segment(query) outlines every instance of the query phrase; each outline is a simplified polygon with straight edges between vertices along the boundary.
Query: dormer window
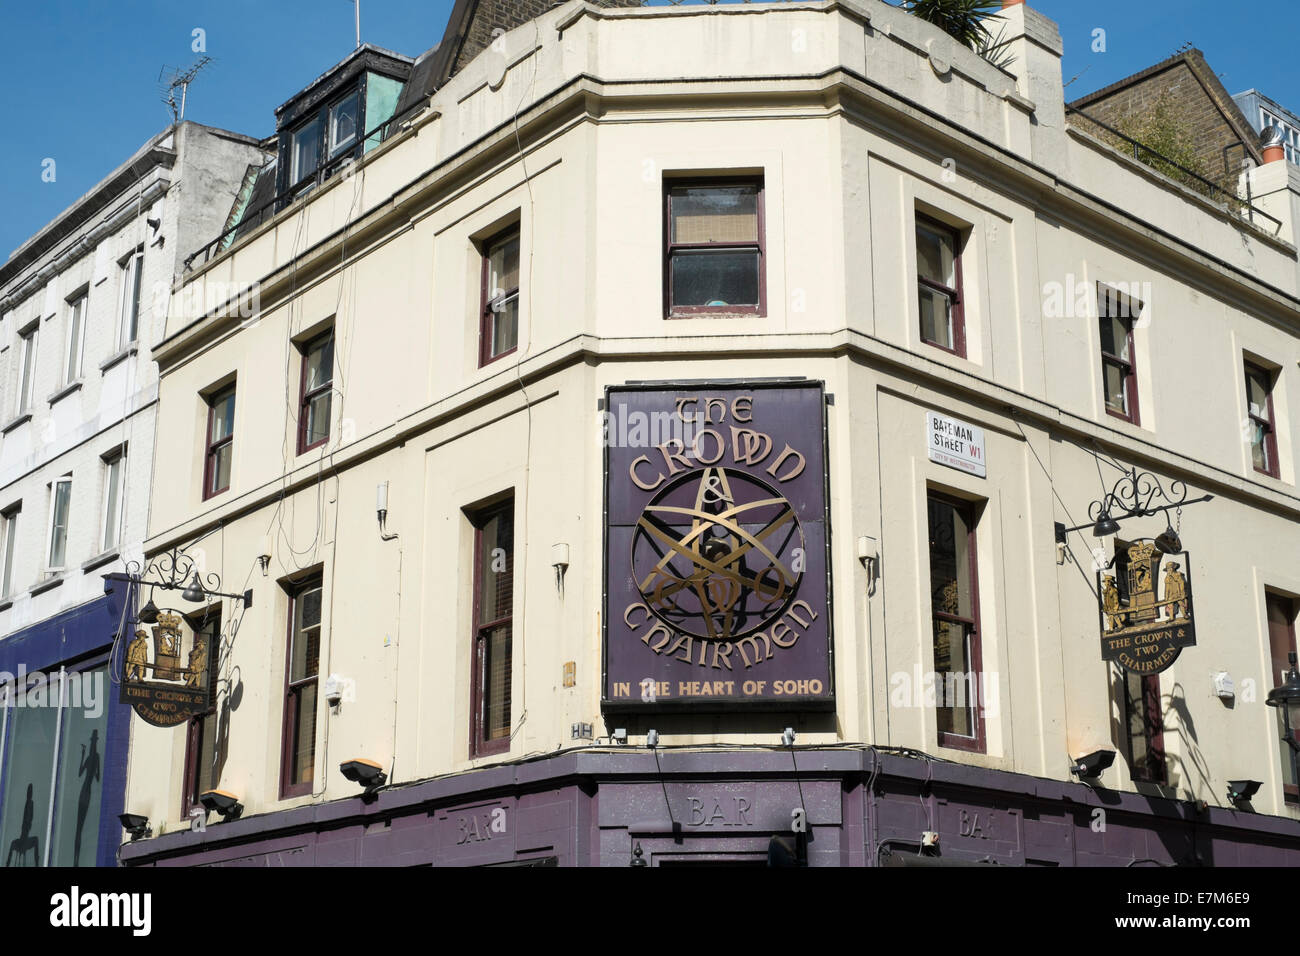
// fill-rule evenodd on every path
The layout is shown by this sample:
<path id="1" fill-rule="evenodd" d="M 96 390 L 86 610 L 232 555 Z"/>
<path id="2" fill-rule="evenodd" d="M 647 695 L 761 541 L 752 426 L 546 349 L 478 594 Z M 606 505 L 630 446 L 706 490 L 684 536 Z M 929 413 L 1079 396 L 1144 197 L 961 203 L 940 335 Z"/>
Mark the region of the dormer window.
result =
<path id="1" fill-rule="evenodd" d="M 381 142 L 383 124 L 392 117 L 409 65 L 377 51 L 363 49 L 348 65 L 317 83 L 281 108 L 279 157 L 284 165 L 277 179 L 277 193 L 282 204 L 304 194 L 337 174 L 344 166 Z M 366 65 L 383 66 L 383 72 L 367 69 Z"/>
<path id="2" fill-rule="evenodd" d="M 233 221 L 222 234 L 184 260 L 190 269 L 196 259 L 204 261 L 235 246 L 243 237 L 294 202 L 305 197 L 356 160 L 382 144 L 399 103 L 413 60 L 364 44 L 276 110 L 276 156 L 261 168 L 250 188 L 241 189 L 231 216 Z"/>
<path id="3" fill-rule="evenodd" d="M 293 133 L 290 147 L 291 157 L 291 184 L 295 185 L 310 176 L 314 176 L 319 164 L 320 154 L 320 117 L 315 117 Z"/>
<path id="4" fill-rule="evenodd" d="M 342 150 L 355 144 L 358 135 L 359 109 L 359 95 L 354 92 L 329 109 L 329 154 L 332 159 Z"/>
<path id="5" fill-rule="evenodd" d="M 362 80 L 355 81 L 342 93 L 325 100 L 294 128 L 287 138 L 288 178 L 285 188 L 304 190 L 327 179 L 335 173 L 346 160 L 359 154 L 360 138 L 364 132 L 362 125 L 369 120 L 364 114 L 363 103 L 366 86 L 364 74 Z"/>

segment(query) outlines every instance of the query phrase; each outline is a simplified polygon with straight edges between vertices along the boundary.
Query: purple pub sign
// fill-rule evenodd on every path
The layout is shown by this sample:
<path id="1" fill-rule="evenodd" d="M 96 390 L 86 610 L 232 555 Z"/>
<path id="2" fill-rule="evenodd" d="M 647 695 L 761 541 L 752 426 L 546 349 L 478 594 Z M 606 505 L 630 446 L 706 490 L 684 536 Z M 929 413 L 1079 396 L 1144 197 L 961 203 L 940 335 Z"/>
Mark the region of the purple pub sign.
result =
<path id="1" fill-rule="evenodd" d="M 831 619 L 824 390 L 820 381 L 777 381 L 744 385 L 695 383 L 610 387 L 606 394 L 604 678 L 603 705 L 606 710 L 804 709 L 833 706 Z"/>

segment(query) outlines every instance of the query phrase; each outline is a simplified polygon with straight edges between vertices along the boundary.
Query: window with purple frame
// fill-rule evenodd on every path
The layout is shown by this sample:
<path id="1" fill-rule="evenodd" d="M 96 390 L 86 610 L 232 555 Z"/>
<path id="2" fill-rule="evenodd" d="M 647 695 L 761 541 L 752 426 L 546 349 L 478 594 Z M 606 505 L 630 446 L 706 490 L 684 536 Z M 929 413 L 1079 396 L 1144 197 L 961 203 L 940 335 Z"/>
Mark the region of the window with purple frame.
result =
<path id="1" fill-rule="evenodd" d="M 764 194 L 762 178 L 749 177 L 699 181 L 667 181 L 665 188 L 666 237 L 664 275 L 666 317 L 676 317 L 703 314 L 765 314 L 764 223 Z"/>

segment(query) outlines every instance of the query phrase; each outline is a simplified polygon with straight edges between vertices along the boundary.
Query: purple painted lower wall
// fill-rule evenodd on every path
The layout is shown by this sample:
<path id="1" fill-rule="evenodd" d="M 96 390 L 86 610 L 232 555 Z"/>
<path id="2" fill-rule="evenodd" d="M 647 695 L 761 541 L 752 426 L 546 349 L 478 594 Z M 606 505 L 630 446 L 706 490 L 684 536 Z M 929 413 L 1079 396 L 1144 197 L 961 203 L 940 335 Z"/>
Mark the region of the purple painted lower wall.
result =
<path id="1" fill-rule="evenodd" d="M 628 866 L 638 846 L 647 865 L 715 864 L 766 865 L 773 836 L 792 836 L 801 819 L 806 822 L 803 844 L 809 866 L 866 866 L 907 863 L 986 863 L 1017 866 L 1300 866 L 1300 820 L 1274 817 L 1025 776 L 864 747 L 730 750 L 660 749 L 658 756 L 643 749 L 574 751 L 381 791 L 370 803 L 358 797 L 210 825 L 206 832 L 172 833 L 123 845 L 120 856 L 125 866 L 455 866 L 500 865 Z M 935 845 L 922 850 L 923 833 L 937 833 Z"/>

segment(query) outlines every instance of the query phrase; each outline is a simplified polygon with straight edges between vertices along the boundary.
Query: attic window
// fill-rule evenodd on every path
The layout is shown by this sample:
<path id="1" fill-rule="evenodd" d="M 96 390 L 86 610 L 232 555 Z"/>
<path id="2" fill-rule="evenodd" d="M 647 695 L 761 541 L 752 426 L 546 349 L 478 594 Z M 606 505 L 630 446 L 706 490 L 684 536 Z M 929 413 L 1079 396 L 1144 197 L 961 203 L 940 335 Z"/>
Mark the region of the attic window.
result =
<path id="1" fill-rule="evenodd" d="M 329 109 L 329 135 L 330 155 L 331 159 L 341 150 L 355 143 L 358 133 L 359 109 L 359 94 L 354 92 Z"/>
<path id="2" fill-rule="evenodd" d="M 320 119 L 318 115 L 293 133 L 290 147 L 291 157 L 291 181 L 294 185 L 316 172 L 320 157 Z"/>

